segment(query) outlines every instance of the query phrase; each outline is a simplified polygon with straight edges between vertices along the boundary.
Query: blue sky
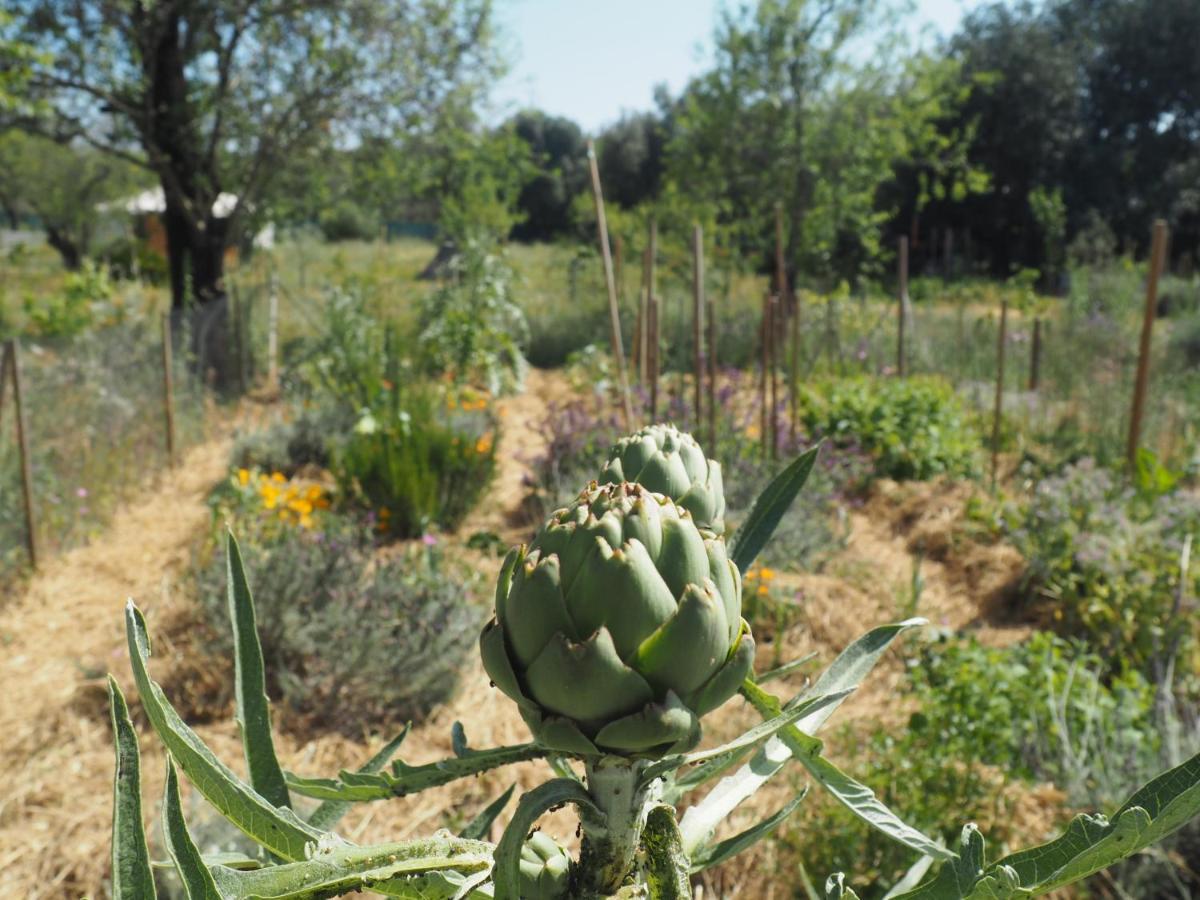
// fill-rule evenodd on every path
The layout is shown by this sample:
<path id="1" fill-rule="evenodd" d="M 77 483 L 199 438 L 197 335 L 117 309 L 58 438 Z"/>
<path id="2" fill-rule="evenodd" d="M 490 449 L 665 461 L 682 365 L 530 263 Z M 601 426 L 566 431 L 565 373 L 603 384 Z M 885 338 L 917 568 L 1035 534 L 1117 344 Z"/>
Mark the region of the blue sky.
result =
<path id="1" fill-rule="evenodd" d="M 623 110 L 649 109 L 655 84 L 666 83 L 674 93 L 703 68 L 720 0 L 516 0 L 496 0 L 496 11 L 512 70 L 497 86 L 493 95 L 497 120 L 527 105 L 570 117 L 592 132 L 617 119 Z M 980 0 L 915 0 L 915 9 L 908 17 L 909 31 L 914 37 L 928 30 L 950 32 L 966 10 L 979 4 Z"/>

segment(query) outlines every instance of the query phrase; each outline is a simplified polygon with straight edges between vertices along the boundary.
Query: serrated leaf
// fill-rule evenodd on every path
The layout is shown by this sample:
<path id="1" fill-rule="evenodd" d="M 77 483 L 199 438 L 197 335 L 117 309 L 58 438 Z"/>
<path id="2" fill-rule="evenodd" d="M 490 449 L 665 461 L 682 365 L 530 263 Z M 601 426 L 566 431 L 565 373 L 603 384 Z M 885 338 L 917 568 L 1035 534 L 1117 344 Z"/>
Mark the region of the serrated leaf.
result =
<path id="1" fill-rule="evenodd" d="M 182 811 L 177 773 L 173 762 L 168 756 L 163 805 L 163 831 L 166 848 L 174 863 L 188 900 L 224 900 L 217 888 L 212 875 L 190 835 Z"/>
<path id="2" fill-rule="evenodd" d="M 587 791 L 579 782 L 569 778 L 556 778 L 522 795 L 512 818 L 495 850 L 493 876 L 496 900 L 520 900 L 520 879 L 519 870 L 521 851 L 528 835 L 539 817 L 548 810 L 566 803 L 573 803 L 578 806 L 592 810 L 599 815 Z"/>
<path id="3" fill-rule="evenodd" d="M 325 800 L 314 809 L 307 820 L 311 826 L 327 830 L 331 829 L 353 805 L 350 801 Z M 395 754 L 409 733 L 410 726 L 406 725 L 404 729 L 356 771 L 360 774 L 368 774 L 380 772 Z"/>
<path id="4" fill-rule="evenodd" d="M 239 547 L 232 533 L 228 533 L 226 544 L 227 601 L 234 641 L 236 719 L 241 736 L 250 784 L 258 794 L 276 807 L 290 807 L 291 803 L 284 777 L 276 755 L 270 721 L 269 701 L 266 694 L 264 661 L 258 634 L 252 593 L 246 577 Z"/>
<path id="5" fill-rule="evenodd" d="M 747 571 L 771 537 L 810 475 L 820 448 L 819 444 L 800 455 L 772 480 L 755 501 L 749 516 L 731 540 L 730 558 L 742 573 Z"/>
<path id="6" fill-rule="evenodd" d="M 166 698 L 158 684 L 150 679 L 146 666 L 151 651 L 143 615 L 130 601 L 126 607 L 126 630 L 131 664 L 142 704 L 153 727 L 176 762 L 204 797 L 226 818 L 256 842 L 284 859 L 301 860 L 305 858 L 306 847 L 317 843 L 328 834 L 303 822 L 289 809 L 278 809 L 242 781 L 218 759 L 193 730 L 186 725 Z"/>
<path id="7" fill-rule="evenodd" d="M 368 890 L 394 897 L 422 900 L 451 897 L 473 876 L 490 868 L 492 846 L 485 843 L 440 835 L 429 838 L 369 847 L 325 843 L 315 849 L 309 859 L 251 871 L 218 868 L 212 872 L 218 888 L 225 896 L 258 900 L 315 900 Z M 487 894 L 470 890 L 465 896 L 480 900 Z"/>
<path id="8" fill-rule="evenodd" d="M 689 862 L 684 850 L 673 807 L 665 804 L 657 804 L 649 810 L 643 833 L 642 842 L 646 858 L 646 885 L 650 900 L 690 900 L 692 895 L 689 877 Z"/>
<path id="9" fill-rule="evenodd" d="M 112 894 L 115 900 L 148 900 L 156 895 L 143 823 L 140 789 L 140 755 L 136 736 L 125 699 L 115 679 L 108 675 L 108 688 L 115 754 L 115 766 L 112 823 Z"/>
<path id="10" fill-rule="evenodd" d="M 516 785 L 512 785 L 494 801 L 487 806 L 466 826 L 459 833 L 460 837 L 469 839 L 482 840 L 488 834 L 493 823 L 509 802 L 515 790 Z"/>
<path id="11" fill-rule="evenodd" d="M 704 762 L 682 774 L 677 773 L 673 780 L 669 780 L 664 789 L 664 800 L 675 805 L 685 794 L 702 786 L 713 779 L 722 775 L 740 762 L 754 749 L 752 745 L 730 753 Z"/>
<path id="12" fill-rule="evenodd" d="M 391 772 L 368 773 L 343 771 L 335 778 L 306 777 L 290 772 L 284 772 L 291 791 L 316 799 L 357 802 L 380 800 L 414 793 L 487 771 L 505 765 L 544 757 L 548 752 L 533 742 L 488 750 L 470 750 L 462 757 L 454 757 L 428 764 L 412 766 L 398 760 L 393 763 Z"/>
<path id="13" fill-rule="evenodd" d="M 807 795 L 808 791 L 807 786 L 791 801 L 772 815 L 734 836 L 698 850 L 692 857 L 691 873 L 696 873 L 721 864 L 730 858 L 742 852 L 769 834 L 796 809 Z"/>

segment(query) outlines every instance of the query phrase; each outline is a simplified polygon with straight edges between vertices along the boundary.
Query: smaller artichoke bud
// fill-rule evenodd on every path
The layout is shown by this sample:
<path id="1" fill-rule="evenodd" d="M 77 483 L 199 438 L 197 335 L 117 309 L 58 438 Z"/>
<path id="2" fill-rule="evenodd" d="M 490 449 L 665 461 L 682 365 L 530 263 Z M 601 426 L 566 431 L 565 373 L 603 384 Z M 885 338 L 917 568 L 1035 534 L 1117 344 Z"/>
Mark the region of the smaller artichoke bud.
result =
<path id="1" fill-rule="evenodd" d="M 571 859 L 566 851 L 544 832 L 536 831 L 526 841 L 522 848 L 519 865 L 520 893 L 521 900 L 559 900 L 568 896 Z"/>
<path id="2" fill-rule="evenodd" d="M 634 482 L 670 498 L 680 507 L 690 512 L 696 527 L 718 535 L 723 534 L 725 506 L 721 468 L 718 462 L 707 458 L 697 441 L 689 434 L 669 425 L 650 425 L 618 441 L 610 451 L 609 460 L 599 479 L 600 483 Z"/>
<path id="3" fill-rule="evenodd" d="M 489 677 L 517 706 L 539 743 L 550 749 L 586 757 L 607 754 L 652 758 L 693 747 L 700 737 L 700 718 L 733 696 L 750 670 L 755 646 L 742 614 L 740 573 L 727 555 L 723 539 L 696 527 L 690 514 L 665 496 L 628 482 L 599 486 L 593 482 L 571 506 L 554 512 L 530 545 L 510 552 L 497 585 L 496 616 L 481 635 L 481 657 Z"/>

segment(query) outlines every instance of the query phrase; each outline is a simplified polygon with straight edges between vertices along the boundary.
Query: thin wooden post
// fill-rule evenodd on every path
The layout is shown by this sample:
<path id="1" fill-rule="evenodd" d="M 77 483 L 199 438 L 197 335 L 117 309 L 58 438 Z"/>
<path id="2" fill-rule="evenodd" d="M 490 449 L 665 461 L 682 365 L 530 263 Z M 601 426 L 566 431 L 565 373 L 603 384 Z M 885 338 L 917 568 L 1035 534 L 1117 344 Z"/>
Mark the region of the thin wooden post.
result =
<path id="1" fill-rule="evenodd" d="M 36 569 L 39 564 L 40 556 L 33 497 L 33 482 L 28 429 L 23 400 L 23 389 L 19 357 L 19 345 L 15 339 L 9 339 L 6 354 L 12 379 L 17 439 L 19 451 L 24 512 L 26 524 L 27 548 L 31 564 Z"/>
<path id="2" fill-rule="evenodd" d="M 1002 296 L 997 349 L 997 375 L 994 408 L 991 455 L 991 486 L 994 491 L 997 482 L 998 466 L 998 458 L 1003 400 L 1005 364 L 1006 330 L 1008 304 L 1007 297 Z"/>
<path id="3" fill-rule="evenodd" d="M 693 233 L 693 293 L 694 297 L 693 316 L 694 370 L 694 404 L 697 433 L 699 433 L 703 420 L 703 390 L 705 369 L 704 360 L 704 312 L 705 302 L 704 277 L 703 233 L 701 225 L 696 224 Z"/>
<path id="4" fill-rule="evenodd" d="M 9 342 L 5 341 L 3 348 L 3 352 L 0 356 L 0 425 L 2 427 L 4 406 L 6 394 L 7 381 L 11 367 Z"/>
<path id="5" fill-rule="evenodd" d="M 898 320 L 897 343 L 897 375 L 903 378 L 906 374 L 905 337 L 909 257 L 909 241 L 907 236 L 900 236 L 899 241 L 898 264 Z"/>
<path id="6" fill-rule="evenodd" d="M 1139 352 L 1128 439 L 1127 458 L 1131 468 L 1135 464 L 1144 413 L 1145 397 L 1148 383 L 1152 330 L 1156 312 L 1158 284 L 1164 264 L 1167 239 L 1167 228 L 1165 220 L 1157 219 L 1153 226 L 1151 252 L 1147 279 L 1143 323 L 1140 340 Z"/>
<path id="7" fill-rule="evenodd" d="M 650 331 L 647 326 L 649 314 L 650 299 L 654 296 L 655 286 L 655 271 L 657 251 L 657 228 L 656 221 L 651 219 L 649 223 L 649 230 L 648 241 L 644 262 L 642 305 L 642 316 L 643 326 L 638 347 L 639 359 L 639 367 L 643 380 L 645 380 L 648 361 Z"/>
<path id="8" fill-rule="evenodd" d="M 589 140 L 586 145 L 597 218 L 600 245 L 602 253 L 609 304 L 612 351 L 617 373 L 626 428 L 632 430 L 634 421 L 620 328 L 619 310 L 613 265 L 596 153 L 593 142 Z"/>
<path id="9" fill-rule="evenodd" d="M 1030 371 L 1028 388 L 1030 392 L 1038 391 L 1040 384 L 1041 329 L 1041 317 L 1034 319 L 1033 325 L 1031 345 Z"/>
<path id="10" fill-rule="evenodd" d="M 165 312 L 162 321 L 162 366 L 165 442 L 169 465 L 175 466 L 176 461 L 176 437 L 174 409 L 171 313 Z"/>
<path id="11" fill-rule="evenodd" d="M 770 427 L 769 423 L 767 382 L 770 365 L 771 348 L 770 343 L 771 315 L 770 292 L 768 291 L 764 296 L 760 330 L 761 346 L 760 407 L 760 429 L 764 459 L 769 455 L 768 443 Z"/>
<path id="12" fill-rule="evenodd" d="M 619 304 L 623 303 L 624 295 L 623 236 L 619 233 L 615 235 L 614 246 L 614 269 L 618 302 Z"/>
<path id="13" fill-rule="evenodd" d="M 706 319 L 708 346 L 707 362 L 708 370 L 708 424 L 709 452 L 715 454 L 717 438 L 716 427 L 716 395 L 717 367 L 716 363 L 717 351 L 716 316 L 714 298 L 710 297 L 707 300 L 707 315 Z"/>
<path id="14" fill-rule="evenodd" d="M 278 355 L 278 301 L 277 278 L 273 269 L 269 276 L 268 339 L 268 382 L 271 390 L 275 390 L 279 384 Z"/>
<path id="15" fill-rule="evenodd" d="M 659 376 L 659 311 L 657 298 L 651 294 L 648 299 L 647 315 L 648 321 L 648 370 L 649 374 L 650 422 L 653 423 L 657 421 Z"/>
<path id="16" fill-rule="evenodd" d="M 777 298 L 770 297 L 770 308 L 771 342 L 772 346 L 770 361 L 770 412 L 769 421 L 771 434 L 770 441 L 770 459 L 778 458 L 778 390 L 777 367 L 775 354 L 776 348 L 775 334 L 777 330 L 777 325 L 781 319 L 781 304 Z"/>

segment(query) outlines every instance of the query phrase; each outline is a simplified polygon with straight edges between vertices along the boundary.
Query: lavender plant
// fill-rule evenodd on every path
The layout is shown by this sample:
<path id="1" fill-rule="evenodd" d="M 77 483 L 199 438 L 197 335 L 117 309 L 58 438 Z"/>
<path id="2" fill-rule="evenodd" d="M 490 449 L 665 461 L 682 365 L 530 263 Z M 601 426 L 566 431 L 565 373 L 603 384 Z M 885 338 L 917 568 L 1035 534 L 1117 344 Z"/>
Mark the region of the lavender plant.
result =
<path id="1" fill-rule="evenodd" d="M 274 750 L 253 599 L 235 542 L 228 541 L 228 602 L 234 637 L 237 713 L 249 777 L 245 782 L 224 765 L 180 718 L 146 669 L 150 647 L 143 616 L 131 602 L 124 617 L 134 677 L 147 717 L 169 752 L 163 814 L 166 845 L 190 898 L 325 898 L 363 890 L 404 898 L 688 898 L 690 875 L 719 864 L 768 834 L 802 802 L 804 793 L 739 835 L 715 841 L 716 826 L 771 778 L 792 762 L 872 827 L 942 867 L 929 882 L 901 886 L 892 896 L 909 900 L 976 900 L 1038 896 L 1082 878 L 1168 835 L 1200 811 L 1200 757 L 1194 757 L 1142 787 L 1112 818 L 1081 816 L 1055 841 L 987 863 L 979 830 L 966 825 L 959 846 L 949 849 L 899 819 L 866 788 L 825 759 L 817 732 L 867 675 L 894 639 L 921 620 L 878 627 L 850 645 L 819 678 L 794 697 L 776 697 L 764 686 L 794 667 L 753 674 L 752 636 L 741 616 L 740 574 L 748 569 L 814 468 L 815 448 L 796 458 L 761 495 L 748 519 L 730 539 L 696 522 L 680 500 L 627 481 L 588 485 L 573 505 L 552 515 L 529 547 L 510 553 L 497 588 L 496 619 L 484 629 L 480 650 L 497 687 L 516 701 L 535 738 L 527 743 L 493 749 L 472 749 L 459 725 L 453 731 L 454 757 L 424 766 L 392 760 L 403 734 L 360 770 L 322 779 L 284 772 Z M 523 795 L 497 845 L 481 839 L 510 800 L 511 788 L 459 833 L 360 847 L 332 830 L 350 804 L 396 798 L 513 763 L 544 759 L 556 776 Z M 113 827 L 113 895 L 121 900 L 154 896 L 147 847 L 142 828 L 136 736 L 116 681 L 109 679 L 117 758 Z M 205 858 L 197 849 L 181 813 L 177 769 L 227 818 L 263 848 L 257 858 Z M 763 722 L 721 746 L 698 750 L 703 716 L 737 692 L 762 715 Z M 544 812 L 570 804 L 578 810 L 582 846 L 576 859 L 533 827 Z M 675 470 L 666 444 L 645 447 L 644 473 Z M 697 464 L 678 487 L 721 489 Z M 839 873 L 825 883 L 828 900 L 856 896 Z M 293 793 L 323 801 L 303 819 L 291 807 Z M 675 807 L 691 792 L 712 787 L 679 818 Z M 923 862 L 909 881 L 918 881 L 930 864 Z M 626 461 L 606 471 L 623 478 Z"/>

